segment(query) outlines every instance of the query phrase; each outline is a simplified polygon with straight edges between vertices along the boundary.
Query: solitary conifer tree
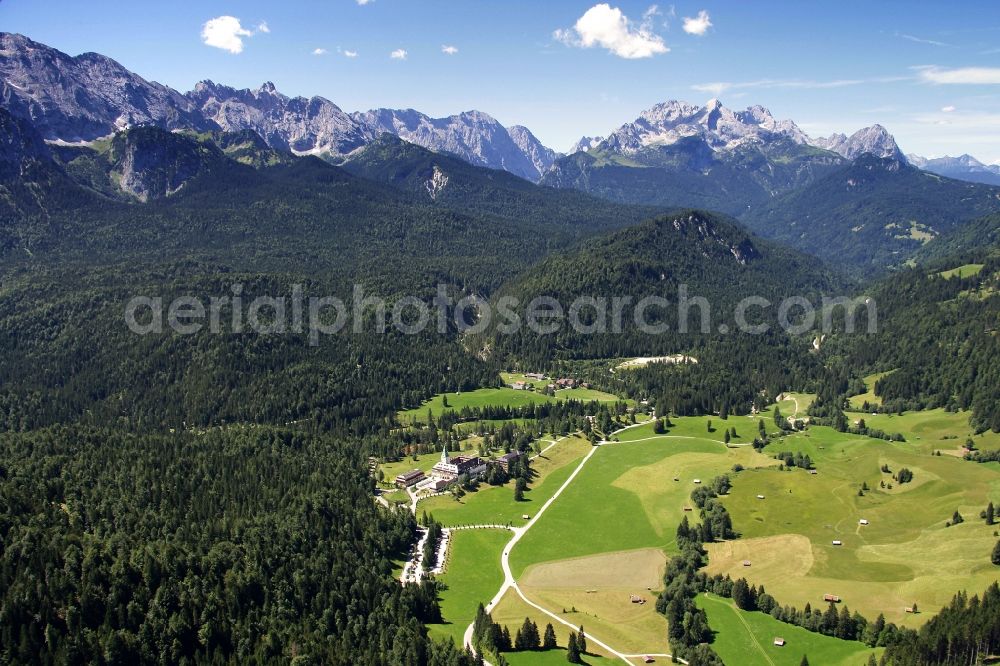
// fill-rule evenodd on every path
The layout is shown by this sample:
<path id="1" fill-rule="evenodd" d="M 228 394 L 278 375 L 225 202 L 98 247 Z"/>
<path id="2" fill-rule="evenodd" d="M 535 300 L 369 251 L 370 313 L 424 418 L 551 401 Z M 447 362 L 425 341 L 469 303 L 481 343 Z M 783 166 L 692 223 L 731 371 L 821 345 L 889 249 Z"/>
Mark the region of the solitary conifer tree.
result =
<path id="1" fill-rule="evenodd" d="M 544 650 L 556 649 L 558 646 L 553 626 L 550 622 L 545 628 L 542 646 Z"/>

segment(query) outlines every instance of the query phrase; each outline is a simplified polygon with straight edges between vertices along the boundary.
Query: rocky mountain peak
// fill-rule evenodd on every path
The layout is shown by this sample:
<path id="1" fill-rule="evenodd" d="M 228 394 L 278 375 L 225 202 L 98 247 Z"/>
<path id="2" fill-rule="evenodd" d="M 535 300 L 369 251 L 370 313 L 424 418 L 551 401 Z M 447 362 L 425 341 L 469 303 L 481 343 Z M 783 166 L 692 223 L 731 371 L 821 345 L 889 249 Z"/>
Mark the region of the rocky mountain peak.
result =
<path id="1" fill-rule="evenodd" d="M 835 152 L 848 159 L 853 160 L 864 154 L 868 153 L 880 158 L 889 158 L 905 162 L 906 158 L 887 129 L 878 123 L 869 127 L 860 129 L 849 137 L 843 134 L 834 134 L 828 137 L 815 139 L 812 143 L 817 146 Z"/>
<path id="2" fill-rule="evenodd" d="M 604 137 L 597 136 L 593 137 L 584 136 L 571 146 L 567 154 L 571 155 L 580 152 L 587 152 L 598 145 L 605 140 Z"/>
<path id="3" fill-rule="evenodd" d="M 636 120 L 619 128 L 601 144 L 603 148 L 627 155 L 636 153 L 650 146 L 671 145 L 690 137 L 699 137 L 714 150 L 731 149 L 745 142 L 781 138 L 788 139 L 799 144 L 807 144 L 808 137 L 790 120 L 776 121 L 766 108 L 759 106 L 748 107 L 745 111 L 736 112 L 726 107 L 720 100 L 712 98 L 703 107 L 677 100 L 660 103 L 641 113 Z"/>

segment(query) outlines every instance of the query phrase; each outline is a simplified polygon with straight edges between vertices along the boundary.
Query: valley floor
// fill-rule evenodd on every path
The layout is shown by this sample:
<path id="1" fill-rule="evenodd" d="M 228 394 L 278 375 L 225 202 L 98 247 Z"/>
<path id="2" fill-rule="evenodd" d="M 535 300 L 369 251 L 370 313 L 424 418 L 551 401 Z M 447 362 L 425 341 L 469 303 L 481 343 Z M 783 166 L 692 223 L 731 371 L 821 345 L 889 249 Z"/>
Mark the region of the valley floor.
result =
<path id="1" fill-rule="evenodd" d="M 433 633 L 459 641 L 468 640 L 477 604 L 490 602 L 492 617 L 514 633 L 527 616 L 542 628 L 552 622 L 562 646 L 572 628 L 585 627 L 595 664 L 609 658 L 638 664 L 642 655 L 668 655 L 666 619 L 654 607 L 667 559 L 676 552 L 675 530 L 683 518 L 698 522 L 689 497 L 698 484 L 728 473 L 734 486 L 723 501 L 741 538 L 710 544 L 707 572 L 727 574 L 763 586 L 783 605 L 824 607 L 824 594 L 836 594 L 852 609 L 873 620 L 880 613 L 896 624 L 919 627 L 959 590 L 980 593 L 999 576 L 989 559 L 998 527 L 985 525 L 978 515 L 990 500 L 1000 504 L 1000 465 L 971 463 L 955 455 L 966 438 L 967 415 L 935 411 L 866 417 L 870 426 L 904 434 L 907 442 L 893 442 L 841 433 L 819 426 L 777 437 L 760 453 L 750 446 L 762 419 L 770 435 L 777 435 L 772 412 L 724 420 L 701 417 L 675 418 L 667 433 L 655 434 L 651 422 L 624 428 L 596 446 L 578 436 L 549 440 L 544 454 L 534 460 L 537 476 L 523 502 L 514 502 L 510 487 L 484 487 L 457 500 L 448 494 L 423 500 L 418 504 L 446 526 L 509 524 L 513 530 L 456 530 L 443 581 L 449 587 L 441 594 L 446 623 L 432 627 Z M 814 664 L 862 664 L 873 651 L 865 645 L 822 636 L 757 613 L 738 611 L 728 599 L 702 595 L 698 599 L 716 635 L 713 647 L 729 664 L 797 664 L 805 653 Z M 812 396 L 788 393 L 778 406 L 783 416 L 803 415 Z M 510 663 L 558 663 L 565 655 L 561 652 L 506 655 Z M 774 455 L 784 451 L 809 454 L 815 469 L 786 468 Z M 914 473 L 909 483 L 895 483 L 892 475 L 905 467 Z M 978 437 L 980 448 L 996 447 L 995 434 Z M 961 525 L 945 526 L 957 510 L 967 519 Z M 720 428 L 737 432 L 726 445 Z M 783 649 L 772 645 L 776 635 L 787 640 Z"/>

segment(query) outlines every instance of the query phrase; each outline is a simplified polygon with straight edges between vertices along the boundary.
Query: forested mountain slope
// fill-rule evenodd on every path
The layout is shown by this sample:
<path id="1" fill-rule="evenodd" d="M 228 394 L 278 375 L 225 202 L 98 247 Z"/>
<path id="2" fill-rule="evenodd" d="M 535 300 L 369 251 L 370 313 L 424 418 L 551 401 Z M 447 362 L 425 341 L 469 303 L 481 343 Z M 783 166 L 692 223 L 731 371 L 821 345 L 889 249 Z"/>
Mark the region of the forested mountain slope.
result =
<path id="1" fill-rule="evenodd" d="M 580 152 L 558 159 L 541 180 L 541 184 L 564 188 L 573 188 L 617 202 L 651 205 L 705 208 L 739 216 L 750 206 L 758 205 L 768 200 L 775 194 L 808 184 L 842 164 L 843 159 L 831 152 L 783 139 L 763 143 L 752 142 L 715 152 L 699 137 L 688 137 L 668 145 L 653 145 L 626 156 L 604 150 L 600 146 L 586 153 Z"/>
<path id="2" fill-rule="evenodd" d="M 975 429 L 1000 431 L 1000 343 L 997 336 L 1000 324 L 1000 258 L 995 254 L 981 260 L 985 264 L 979 272 L 968 276 L 943 277 L 940 271 L 968 263 L 969 257 L 960 255 L 932 264 L 906 269 L 866 290 L 868 296 L 877 304 L 878 318 L 877 334 L 833 336 L 824 351 L 860 377 L 871 372 L 891 372 L 875 383 L 874 391 L 882 400 L 882 406 L 873 408 L 892 412 L 939 407 L 972 411 L 972 424 Z"/>
<path id="3" fill-rule="evenodd" d="M 631 225 L 654 216 L 661 208 L 613 203 L 575 190 L 565 190 L 538 186 L 505 171 L 473 166 L 458 158 L 447 154 L 436 153 L 388 134 L 383 134 L 378 140 L 354 154 L 342 165 L 345 170 L 362 178 L 389 185 L 414 194 L 417 200 L 448 209 L 504 219 L 521 226 L 544 229 L 560 222 L 579 239 L 593 233 Z"/>
<path id="4" fill-rule="evenodd" d="M 811 382 L 817 367 L 808 352 L 810 337 L 787 335 L 776 326 L 778 302 L 789 295 L 812 297 L 818 305 L 821 294 L 839 293 L 848 288 L 843 279 L 812 258 L 753 236 L 724 216 L 696 210 L 669 213 L 649 222 L 585 242 L 577 249 L 552 255 L 498 291 L 495 300 L 513 297 L 523 306 L 539 296 L 555 298 L 566 313 L 576 298 L 603 298 L 606 302 L 604 319 L 595 316 L 593 307 L 581 307 L 580 320 L 588 326 L 603 322 L 603 332 L 575 331 L 565 318 L 555 332 L 543 336 L 523 330 L 513 334 L 495 333 L 488 346 L 497 355 L 531 367 L 544 367 L 560 359 L 604 359 L 620 357 L 689 354 L 698 359 L 698 364 L 677 368 L 675 373 L 632 371 L 618 381 L 653 381 L 647 389 L 665 395 L 665 404 L 678 413 L 710 413 L 723 409 L 745 413 L 766 394 L 773 396 L 795 382 Z M 747 310 L 748 325 L 766 324 L 769 330 L 761 335 L 737 331 L 736 305 L 750 295 L 762 298 L 773 304 L 766 309 L 756 305 Z M 642 315 L 651 328 L 645 332 L 637 325 L 636 307 L 643 298 L 667 298 L 667 303 L 651 305 Z M 629 299 L 616 330 L 609 314 L 613 297 Z M 681 330 L 681 289 L 686 289 L 689 304 L 687 332 Z M 695 300 L 707 300 L 708 308 L 693 304 Z M 703 313 L 709 328 L 701 330 Z"/>
<path id="5" fill-rule="evenodd" d="M 900 264 L 933 238 L 947 233 L 976 218 L 1000 209 L 1000 189 L 951 179 L 918 170 L 897 159 L 878 158 L 866 153 L 849 165 L 803 188 L 778 197 L 764 205 L 753 208 L 740 219 L 754 231 L 850 269 L 872 274 Z"/>

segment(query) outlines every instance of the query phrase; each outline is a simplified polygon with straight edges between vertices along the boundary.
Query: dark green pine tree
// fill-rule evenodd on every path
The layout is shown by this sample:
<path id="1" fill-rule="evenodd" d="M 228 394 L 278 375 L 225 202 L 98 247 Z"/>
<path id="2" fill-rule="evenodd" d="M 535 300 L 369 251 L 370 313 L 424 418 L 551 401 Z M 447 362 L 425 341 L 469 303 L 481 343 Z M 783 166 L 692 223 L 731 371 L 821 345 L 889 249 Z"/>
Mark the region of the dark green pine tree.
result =
<path id="1" fill-rule="evenodd" d="M 587 644 L 586 637 L 583 626 L 581 625 L 578 630 L 577 639 L 577 646 L 579 651 L 581 655 L 587 654 Z"/>
<path id="2" fill-rule="evenodd" d="M 542 643 L 542 649 L 547 650 L 557 649 L 557 640 L 553 625 L 550 623 L 546 625 Z"/>
<path id="3" fill-rule="evenodd" d="M 576 636 L 575 632 L 571 632 L 569 636 L 566 655 L 566 658 L 569 663 L 576 664 L 582 663 Z"/>
<path id="4" fill-rule="evenodd" d="M 522 625 L 518 630 L 516 635 L 514 647 L 516 651 L 527 651 L 540 649 L 541 641 L 537 626 L 530 618 L 526 617 Z"/>
<path id="5" fill-rule="evenodd" d="M 1000 541 L 998 541 L 992 552 L 991 560 L 994 565 L 1000 566 Z"/>
<path id="6" fill-rule="evenodd" d="M 803 656 L 800 662 L 800 666 L 809 666 L 809 661 L 806 655 L 803 655 Z"/>
<path id="7" fill-rule="evenodd" d="M 753 605 L 749 588 L 747 581 L 743 578 L 739 578 L 733 585 L 732 597 L 737 607 L 743 610 L 751 610 Z"/>

